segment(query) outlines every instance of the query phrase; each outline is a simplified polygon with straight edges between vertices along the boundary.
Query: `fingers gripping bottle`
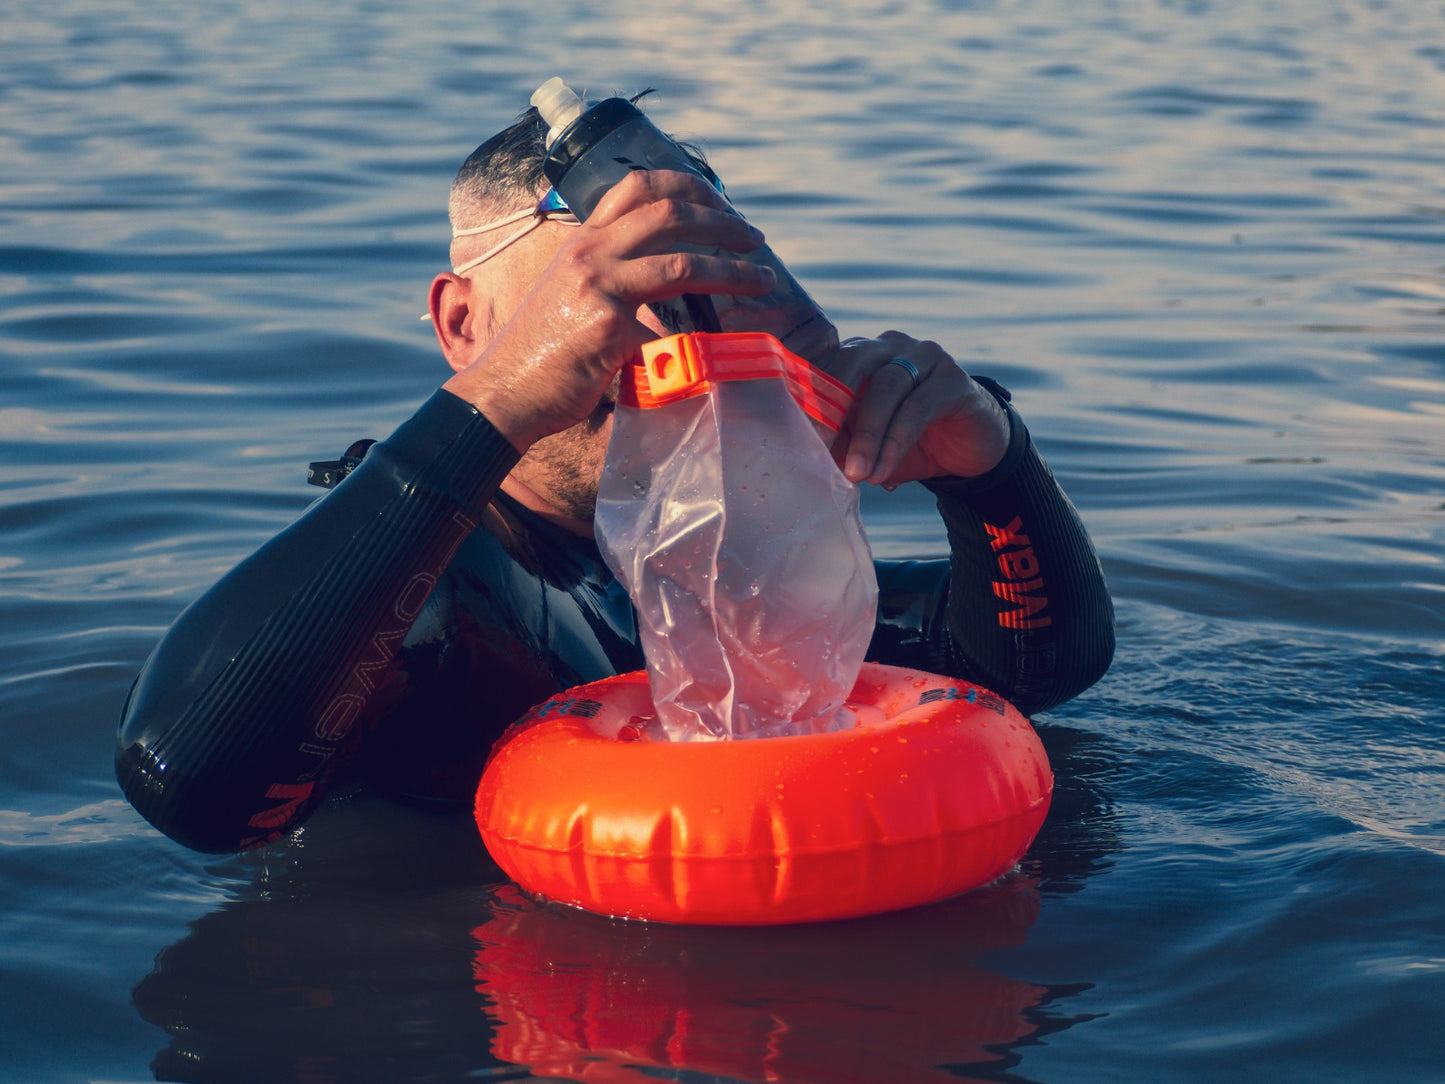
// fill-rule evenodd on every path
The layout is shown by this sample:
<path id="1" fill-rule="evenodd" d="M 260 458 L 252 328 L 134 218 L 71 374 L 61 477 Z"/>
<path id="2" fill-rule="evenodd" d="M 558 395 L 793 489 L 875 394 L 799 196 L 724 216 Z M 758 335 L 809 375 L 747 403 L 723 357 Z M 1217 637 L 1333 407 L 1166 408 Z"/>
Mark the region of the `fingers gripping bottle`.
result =
<path id="1" fill-rule="evenodd" d="M 588 107 L 557 77 L 540 86 L 530 99 L 550 128 L 544 173 L 578 219 L 586 220 L 609 189 L 634 170 L 675 170 L 701 176 L 721 191 L 721 183 L 709 169 L 651 123 L 633 104 L 621 98 L 610 98 Z M 767 245 L 740 257 L 774 269 L 777 286 L 763 297 L 687 297 L 657 302 L 651 306 L 669 332 L 768 332 L 778 339 L 787 350 L 825 368 L 839 344 L 835 327 Z"/>

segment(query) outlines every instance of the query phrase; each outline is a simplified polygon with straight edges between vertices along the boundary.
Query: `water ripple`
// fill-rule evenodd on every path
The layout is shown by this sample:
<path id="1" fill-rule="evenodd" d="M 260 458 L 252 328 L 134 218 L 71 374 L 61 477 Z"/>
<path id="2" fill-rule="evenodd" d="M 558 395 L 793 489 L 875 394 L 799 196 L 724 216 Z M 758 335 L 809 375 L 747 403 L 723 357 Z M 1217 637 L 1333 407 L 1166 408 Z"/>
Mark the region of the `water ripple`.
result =
<path id="1" fill-rule="evenodd" d="M 8 11 L 0 103 L 0 694 L 8 742 L 0 770 L 0 957 L 8 1030 L 0 1076 L 41 1082 L 171 1075 L 228 1081 L 330 1073 L 360 1080 L 514 1078 L 477 984 L 517 942 L 471 936 L 491 921 L 576 933 L 576 918 L 502 902 L 465 812 L 452 819 L 361 796 L 329 808 L 297 838 L 253 858 L 206 861 L 165 843 L 116 797 L 110 762 L 114 719 L 137 666 L 182 606 L 309 504 L 304 464 L 393 429 L 448 373 L 420 311 L 446 253 L 445 189 L 459 160 L 554 72 L 604 91 L 658 85 L 654 115 L 706 146 L 736 201 L 849 333 L 896 326 L 943 343 L 969 370 L 999 376 L 1090 527 L 1118 604 L 1118 661 L 1096 689 L 1038 720 L 1058 776 L 1054 813 L 1015 885 L 1032 910 L 939 1035 L 976 1010 L 1016 1031 L 948 1072 L 995 1080 L 1439 1079 L 1438 1014 L 1445 993 L 1443 684 L 1445 632 L 1445 196 L 1441 189 L 1445 29 L 1437 3 L 999 0 L 610 8 L 503 0 L 470 19 L 447 7 L 281 3 L 113 5 L 57 0 Z M 916 921 L 968 936 L 950 912 L 811 937 L 818 1048 L 875 1023 L 857 960 L 921 960 Z M 932 558 L 947 545 L 928 492 L 864 493 L 877 553 Z M 714 938 L 598 924 L 581 943 L 631 961 L 672 943 L 671 976 L 687 960 L 732 961 Z M 777 995 L 749 1020 L 781 1049 L 804 1030 L 792 1013 L 798 978 L 773 959 L 737 997 Z M 675 1043 L 636 1073 L 716 1078 Z M 700 998 L 721 1049 L 739 1046 L 738 1007 Z M 901 1043 L 930 1067 L 946 1060 L 946 1038 Z M 591 956 L 568 975 L 616 984 Z M 1016 1013 L 992 996 L 1001 989 L 1034 999 Z M 960 995 L 971 961 L 939 988 Z M 581 1045 L 574 1065 L 616 1055 Z M 774 1057 L 769 1079 L 802 1080 Z"/>

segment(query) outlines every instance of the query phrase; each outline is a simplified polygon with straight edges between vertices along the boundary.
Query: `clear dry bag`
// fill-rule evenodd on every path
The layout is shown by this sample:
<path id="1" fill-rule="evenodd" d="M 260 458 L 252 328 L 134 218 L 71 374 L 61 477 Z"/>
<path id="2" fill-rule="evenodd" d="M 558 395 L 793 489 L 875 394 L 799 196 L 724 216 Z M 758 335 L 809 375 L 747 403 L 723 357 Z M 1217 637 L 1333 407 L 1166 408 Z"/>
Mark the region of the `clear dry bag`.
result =
<path id="1" fill-rule="evenodd" d="M 644 348 L 642 359 L 626 367 L 598 497 L 596 531 L 604 557 L 629 591 L 637 612 L 659 727 L 672 741 L 744 738 L 810 733 L 852 725 L 844 704 L 857 676 L 874 628 L 878 585 L 859 514 L 857 489 L 840 472 L 827 445 L 845 415 L 853 393 L 762 333 L 695 334 L 660 339 Z"/>

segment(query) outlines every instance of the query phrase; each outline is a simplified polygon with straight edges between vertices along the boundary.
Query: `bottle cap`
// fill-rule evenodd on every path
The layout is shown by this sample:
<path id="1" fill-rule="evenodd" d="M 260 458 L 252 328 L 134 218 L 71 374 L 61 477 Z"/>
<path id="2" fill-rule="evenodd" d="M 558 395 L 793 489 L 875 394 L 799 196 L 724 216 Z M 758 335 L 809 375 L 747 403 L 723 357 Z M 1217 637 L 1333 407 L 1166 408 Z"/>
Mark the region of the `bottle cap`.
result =
<path id="1" fill-rule="evenodd" d="M 585 110 L 584 102 L 558 77 L 553 77 L 542 84 L 531 96 L 531 104 L 537 108 L 542 118 L 550 126 L 545 142 L 549 148 L 561 131 L 578 118 Z"/>

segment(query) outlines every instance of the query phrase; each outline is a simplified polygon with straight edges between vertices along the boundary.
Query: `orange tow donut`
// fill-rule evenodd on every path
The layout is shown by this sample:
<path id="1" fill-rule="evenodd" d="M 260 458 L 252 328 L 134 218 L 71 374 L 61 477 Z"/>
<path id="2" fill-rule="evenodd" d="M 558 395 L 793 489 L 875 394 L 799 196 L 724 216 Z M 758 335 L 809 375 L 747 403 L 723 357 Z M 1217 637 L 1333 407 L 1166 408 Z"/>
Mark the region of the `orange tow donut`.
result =
<path id="1" fill-rule="evenodd" d="M 476 794 L 476 817 L 486 846 L 497 864 L 526 891 L 602 914 L 675 923 L 757 925 L 841 919 L 895 910 L 944 899 L 990 882 L 1012 869 L 1033 841 L 1048 810 L 1053 778 L 1042 745 L 1026 719 L 998 695 L 966 682 L 901 668 L 865 663 L 848 703 L 860 720 L 852 729 L 822 734 L 721 742 L 639 741 L 638 723 L 654 715 L 647 678 L 640 670 L 571 689 L 537 707 L 509 731 L 495 749 Z"/>

